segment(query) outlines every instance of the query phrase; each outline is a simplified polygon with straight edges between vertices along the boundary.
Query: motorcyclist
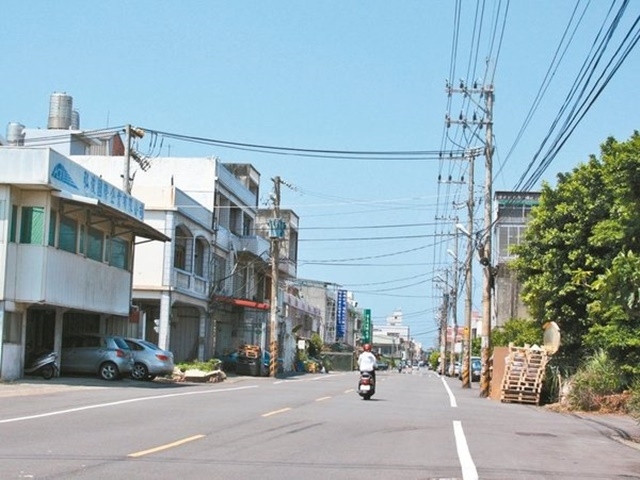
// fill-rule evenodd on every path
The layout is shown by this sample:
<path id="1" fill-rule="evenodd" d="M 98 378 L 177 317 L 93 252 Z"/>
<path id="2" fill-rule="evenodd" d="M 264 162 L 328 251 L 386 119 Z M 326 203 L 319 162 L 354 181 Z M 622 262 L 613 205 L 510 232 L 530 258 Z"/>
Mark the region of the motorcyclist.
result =
<path id="1" fill-rule="evenodd" d="M 377 364 L 377 360 L 375 356 L 371 351 L 371 345 L 367 343 L 363 347 L 363 352 L 359 355 L 358 360 L 358 367 L 360 372 L 366 372 L 370 374 L 375 384 L 376 377 L 375 375 L 375 371 Z"/>

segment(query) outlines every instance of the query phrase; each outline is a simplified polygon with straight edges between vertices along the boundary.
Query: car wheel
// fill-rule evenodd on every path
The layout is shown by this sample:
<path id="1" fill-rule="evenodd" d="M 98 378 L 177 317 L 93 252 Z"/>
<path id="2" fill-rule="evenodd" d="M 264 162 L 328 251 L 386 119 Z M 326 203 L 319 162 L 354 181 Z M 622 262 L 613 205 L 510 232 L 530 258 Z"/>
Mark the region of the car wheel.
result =
<path id="1" fill-rule="evenodd" d="M 148 373 L 148 369 L 145 364 L 139 363 L 135 363 L 132 369 L 131 373 L 131 377 L 135 380 L 144 381 L 142 380 L 147 380 L 149 375 Z"/>
<path id="2" fill-rule="evenodd" d="M 112 362 L 105 362 L 100 366 L 99 371 L 99 375 L 102 379 L 110 381 L 119 378 L 119 371 L 116 365 Z"/>

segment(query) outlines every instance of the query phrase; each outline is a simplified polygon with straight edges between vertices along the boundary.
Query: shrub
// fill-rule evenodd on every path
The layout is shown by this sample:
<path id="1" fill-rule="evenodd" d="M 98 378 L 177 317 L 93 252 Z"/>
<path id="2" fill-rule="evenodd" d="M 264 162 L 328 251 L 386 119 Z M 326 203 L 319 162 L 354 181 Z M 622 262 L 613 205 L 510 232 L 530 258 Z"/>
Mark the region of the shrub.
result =
<path id="1" fill-rule="evenodd" d="M 603 409 L 608 406 L 608 397 L 614 394 L 618 394 L 622 392 L 624 385 L 622 377 L 619 370 L 614 363 L 604 351 L 599 351 L 589 358 L 583 366 L 579 368 L 571 382 L 571 388 L 568 394 L 567 399 L 570 407 L 573 409 L 589 411 L 595 411 Z"/>
<path id="2" fill-rule="evenodd" d="M 183 373 L 188 370 L 198 370 L 206 372 L 210 372 L 218 369 L 221 365 L 221 360 L 213 358 L 206 361 L 202 361 L 194 360 L 191 362 L 185 362 L 177 364 L 176 367 Z"/>
<path id="3" fill-rule="evenodd" d="M 632 417 L 638 421 L 640 421 L 640 381 L 635 381 L 632 385 L 630 389 L 627 404 L 627 411 Z"/>

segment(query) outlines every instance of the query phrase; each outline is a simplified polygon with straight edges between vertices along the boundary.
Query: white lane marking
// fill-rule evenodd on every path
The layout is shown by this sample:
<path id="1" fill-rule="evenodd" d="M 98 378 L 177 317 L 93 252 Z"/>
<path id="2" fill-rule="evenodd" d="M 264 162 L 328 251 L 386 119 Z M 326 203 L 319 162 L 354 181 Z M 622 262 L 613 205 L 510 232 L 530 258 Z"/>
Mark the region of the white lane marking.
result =
<path id="1" fill-rule="evenodd" d="M 321 397 L 315 400 L 317 402 L 323 401 L 333 398 L 330 396 L 324 396 L 326 397 Z"/>
<path id="2" fill-rule="evenodd" d="M 63 410 L 55 411 L 39 414 L 0 420 L 0 424 L 4 424 L 41 418 L 52 416 L 72 413 L 100 408 L 104 408 L 149 400 L 153 400 L 192 395 L 199 395 L 242 390 L 253 388 L 257 388 L 257 384 L 252 386 L 237 387 L 215 390 L 204 390 L 185 392 L 154 396 L 150 396 L 99 404 L 91 405 Z"/>
<path id="3" fill-rule="evenodd" d="M 478 480 L 478 474 L 467 444 L 463 429 L 460 421 L 455 421 L 453 422 L 457 451 L 462 470 L 462 476 L 463 480 Z"/>
<path id="4" fill-rule="evenodd" d="M 442 382 L 449 396 L 450 402 L 451 407 L 455 408 L 457 407 L 457 403 L 455 397 L 444 378 L 445 377 L 441 377 Z"/>
<path id="5" fill-rule="evenodd" d="M 165 450 L 179 446 L 192 441 L 200 439 L 206 436 L 201 434 L 189 437 L 173 442 L 149 449 L 129 454 L 128 457 L 135 458 Z"/>
<path id="6" fill-rule="evenodd" d="M 290 407 L 286 407 L 281 409 L 262 414 L 262 417 L 268 417 L 277 414 L 286 412 L 292 409 Z"/>

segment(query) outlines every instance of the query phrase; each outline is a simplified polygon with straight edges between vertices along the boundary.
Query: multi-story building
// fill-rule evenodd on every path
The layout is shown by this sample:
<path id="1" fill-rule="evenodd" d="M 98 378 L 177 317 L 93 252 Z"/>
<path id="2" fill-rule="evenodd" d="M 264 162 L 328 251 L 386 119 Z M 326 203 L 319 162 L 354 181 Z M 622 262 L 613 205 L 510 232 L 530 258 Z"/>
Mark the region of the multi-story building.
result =
<path id="1" fill-rule="evenodd" d="M 47 146 L 70 158 L 98 178 L 116 184 L 121 183 L 123 191 L 145 203 L 146 229 L 161 232 L 160 237 L 171 241 L 164 243 L 136 240 L 130 302 L 137 324 L 135 335 L 144 337 L 173 352 L 177 361 L 225 356 L 244 344 L 258 345 L 267 350 L 270 337 L 270 298 L 273 287 L 271 276 L 271 247 L 267 225 L 272 209 L 258 209 L 260 173 L 249 164 L 223 163 L 212 157 L 152 157 L 141 155 L 135 150 L 131 140 L 143 136 L 145 132 L 135 128 L 101 131 L 80 130 L 79 115 L 72 108 L 72 98 L 65 94 L 53 94 L 51 98 L 48 129 L 28 129 L 18 123 L 8 124 L 7 141 L 17 147 Z M 326 333 L 325 322 L 321 320 L 320 308 L 290 292 L 279 291 L 278 297 L 276 336 L 280 341 L 284 367 L 291 365 L 296 349 L 294 331 Z M 279 242 L 278 267 L 281 284 L 296 278 L 299 217 L 292 211 L 283 209 L 280 214 L 286 226 L 284 238 Z"/>
<path id="2" fill-rule="evenodd" d="M 494 320 L 493 327 L 502 326 L 507 321 L 513 318 L 530 318 L 528 311 L 521 298 L 521 286 L 514 271 L 509 266 L 509 262 L 515 258 L 511 247 L 520 243 L 528 222 L 531 209 L 539 203 L 540 192 L 509 192 L 499 191 L 494 194 L 496 211 L 495 231 L 496 271 L 494 289 Z"/>
<path id="3" fill-rule="evenodd" d="M 22 377 L 25 359 L 32 350 L 47 349 L 60 353 L 63 334 L 90 332 L 138 335 L 140 328 L 137 315 L 131 311 L 131 291 L 135 241 L 142 238 L 161 247 L 170 238 L 144 222 L 145 207 L 142 202 L 61 154 L 48 148 L 27 148 L 20 146 L 5 146 L 0 148 L 0 328 L 3 334 L 0 350 L 0 378 L 10 380 Z"/>

